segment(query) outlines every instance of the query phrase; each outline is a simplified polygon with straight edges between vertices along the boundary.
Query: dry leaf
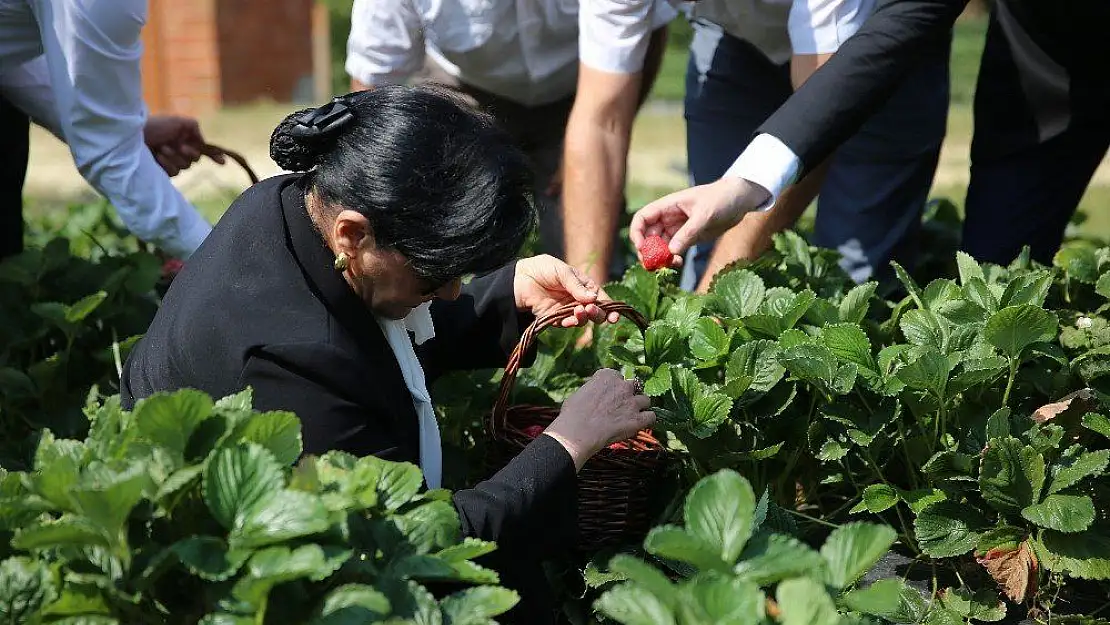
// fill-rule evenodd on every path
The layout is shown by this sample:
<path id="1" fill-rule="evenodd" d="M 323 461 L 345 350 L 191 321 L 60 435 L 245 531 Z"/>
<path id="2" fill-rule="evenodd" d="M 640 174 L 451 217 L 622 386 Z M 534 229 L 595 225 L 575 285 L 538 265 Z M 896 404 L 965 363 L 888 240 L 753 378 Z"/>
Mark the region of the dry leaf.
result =
<path id="1" fill-rule="evenodd" d="M 781 615 L 781 610 L 776 602 L 767 596 L 766 601 L 765 612 L 767 616 L 778 621 Z"/>
<path id="2" fill-rule="evenodd" d="M 1097 408 L 1097 402 L 1093 391 L 1089 388 L 1084 388 L 1067 395 L 1057 402 L 1047 404 L 1039 408 L 1033 413 L 1032 417 L 1037 423 L 1042 424 L 1053 419 L 1072 408 L 1072 404 L 1083 413 L 1088 412 Z"/>
<path id="3" fill-rule="evenodd" d="M 1011 550 L 993 549 L 977 560 L 999 584 L 1007 597 L 1016 603 L 1021 603 L 1036 592 L 1038 564 L 1037 560 L 1027 541 L 1023 541 L 1017 549 Z"/>

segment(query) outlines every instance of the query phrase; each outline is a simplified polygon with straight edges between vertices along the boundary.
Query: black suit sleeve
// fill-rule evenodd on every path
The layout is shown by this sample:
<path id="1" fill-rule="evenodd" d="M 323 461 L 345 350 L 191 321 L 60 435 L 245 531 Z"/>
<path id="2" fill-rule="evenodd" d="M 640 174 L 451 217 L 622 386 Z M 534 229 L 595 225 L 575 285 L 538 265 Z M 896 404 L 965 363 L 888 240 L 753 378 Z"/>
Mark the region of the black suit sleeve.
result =
<path id="1" fill-rule="evenodd" d="M 429 382 L 448 371 L 459 370 L 499 368 L 505 366 L 509 356 L 517 344 L 523 331 L 534 320 L 531 314 L 518 311 L 515 304 L 514 281 L 516 266 L 514 262 L 488 275 L 474 280 L 464 287 L 459 297 L 455 301 L 435 300 L 432 308 L 436 337 L 416 349 Z"/>
<path id="2" fill-rule="evenodd" d="M 942 44 L 952 26 L 967 5 L 968 0 L 880 0 L 874 12 L 854 35 L 848 38 L 828 62 L 819 69 L 773 114 L 761 126 L 755 134 L 769 134 L 783 142 L 803 162 L 799 178 L 821 163 L 841 144 L 855 134 L 868 118 L 890 98 L 904 76 L 928 47 Z"/>
<path id="3" fill-rule="evenodd" d="M 374 388 L 373 381 L 383 378 L 336 348 L 321 344 L 278 345 L 255 350 L 244 368 L 240 384 L 252 386 L 256 410 L 284 410 L 296 412 L 301 421 L 305 453 L 319 454 L 329 450 L 343 450 L 359 456 L 374 455 L 392 461 L 411 461 L 420 455 L 408 440 L 415 423 L 397 423 L 392 415 L 412 415 L 404 410 L 390 410 L 385 401 L 407 401 L 408 389 Z M 564 549 L 573 535 L 576 517 L 577 477 L 570 454 L 555 440 L 542 435 L 489 480 L 453 494 L 464 534 L 498 542 L 503 552 L 519 554 L 523 551 L 536 553 Z"/>

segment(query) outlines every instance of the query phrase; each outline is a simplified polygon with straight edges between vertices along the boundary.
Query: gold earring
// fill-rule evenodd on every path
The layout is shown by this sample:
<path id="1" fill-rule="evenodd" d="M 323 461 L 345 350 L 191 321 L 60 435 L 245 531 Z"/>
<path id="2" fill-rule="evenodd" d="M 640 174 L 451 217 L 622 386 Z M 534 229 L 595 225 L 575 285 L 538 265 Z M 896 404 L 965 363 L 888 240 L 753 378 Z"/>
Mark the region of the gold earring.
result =
<path id="1" fill-rule="evenodd" d="M 348 268 L 349 262 L 349 256 L 344 252 L 340 252 L 337 256 L 334 262 L 334 268 L 338 271 L 344 271 Z"/>

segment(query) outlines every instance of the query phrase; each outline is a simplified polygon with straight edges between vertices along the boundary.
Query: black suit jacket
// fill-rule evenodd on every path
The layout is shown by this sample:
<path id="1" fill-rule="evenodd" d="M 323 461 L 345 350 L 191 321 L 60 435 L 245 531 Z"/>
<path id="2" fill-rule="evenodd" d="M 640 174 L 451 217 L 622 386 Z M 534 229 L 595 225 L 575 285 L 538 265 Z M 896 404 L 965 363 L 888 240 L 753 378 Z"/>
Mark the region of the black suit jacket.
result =
<path id="1" fill-rule="evenodd" d="M 802 175 L 821 163 L 842 143 L 852 136 L 898 87 L 901 80 L 928 46 L 942 45 L 951 27 L 967 5 L 969 0 L 879 0 L 874 12 L 855 35 L 847 39 L 834 56 L 817 71 L 756 131 L 772 135 L 789 147 L 802 161 Z M 1019 28 L 1007 28 L 1008 43 L 1016 63 L 1027 76 L 1038 71 L 1028 61 L 1029 56 L 1048 56 L 1066 76 L 1069 114 L 1088 115 L 1087 111 L 1104 116 L 1107 75 L 1104 51 L 1098 51 L 1110 11 L 1110 2 L 1103 0 L 995 0 L 1002 5 L 996 16 Z M 1024 107 L 1027 115 L 1039 118 L 1052 114 L 1041 103 L 1010 92 L 1006 107 Z M 1026 83 L 1028 92 L 1042 95 L 1046 86 Z"/>
<path id="2" fill-rule="evenodd" d="M 136 401 L 157 392 L 195 387 L 217 398 L 251 386 L 256 410 L 293 410 L 302 421 L 305 454 L 334 450 L 418 463 L 418 418 L 395 357 L 372 315 L 333 266 L 334 257 L 307 216 L 302 175 L 285 175 L 267 179 L 246 191 L 230 208 L 172 284 L 151 326 L 126 360 L 121 385 L 122 405 L 130 410 Z M 564 448 L 551 437 L 540 437 L 491 479 L 453 495 L 465 535 L 499 541 L 499 550 L 486 562 L 504 571 L 503 582 L 531 599 L 523 586 L 534 582 L 542 555 L 567 548 L 576 524 L 577 479 L 572 460 Z M 517 313 L 513 296 L 513 265 L 471 282 L 455 302 L 437 300 L 432 307 L 437 336 L 417 349 L 429 382 L 449 370 L 503 367 L 532 315 Z M 524 564 L 514 564 L 501 557 L 510 553 Z"/>

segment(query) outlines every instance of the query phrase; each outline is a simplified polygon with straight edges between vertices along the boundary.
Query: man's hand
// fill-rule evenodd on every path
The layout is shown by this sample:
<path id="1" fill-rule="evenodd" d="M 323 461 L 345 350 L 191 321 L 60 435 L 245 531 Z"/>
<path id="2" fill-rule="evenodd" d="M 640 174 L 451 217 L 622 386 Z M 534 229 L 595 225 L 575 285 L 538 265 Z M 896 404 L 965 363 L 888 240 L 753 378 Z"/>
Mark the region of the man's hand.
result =
<path id="1" fill-rule="evenodd" d="M 187 169 L 203 156 L 207 155 L 222 166 L 226 161 L 224 155 L 218 151 L 207 149 L 197 121 L 191 118 L 159 115 L 150 117 L 144 128 L 144 139 L 160 166 L 172 177 Z"/>
<path id="2" fill-rule="evenodd" d="M 630 229 L 630 237 L 634 246 L 638 250 L 647 236 L 656 235 L 668 240 L 671 252 L 680 258 L 695 243 L 716 238 L 740 222 L 744 215 L 755 209 L 769 198 L 769 193 L 761 187 L 742 179 L 729 177 L 709 184 L 696 186 L 671 194 L 646 205 L 634 215 Z"/>

